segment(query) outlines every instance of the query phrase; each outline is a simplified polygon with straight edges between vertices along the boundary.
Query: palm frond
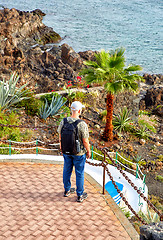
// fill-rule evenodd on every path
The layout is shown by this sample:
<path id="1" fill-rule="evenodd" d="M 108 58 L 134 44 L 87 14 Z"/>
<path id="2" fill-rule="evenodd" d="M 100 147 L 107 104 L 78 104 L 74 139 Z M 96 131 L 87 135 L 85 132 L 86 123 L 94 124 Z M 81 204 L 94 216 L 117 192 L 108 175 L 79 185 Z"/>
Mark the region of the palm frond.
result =
<path id="1" fill-rule="evenodd" d="M 98 62 L 92 61 L 84 61 L 83 64 L 90 67 L 95 68 L 96 68 L 100 66 L 96 63 Z"/>
<path id="2" fill-rule="evenodd" d="M 111 93 L 114 94 L 119 92 L 122 91 L 123 87 L 123 85 L 121 81 L 113 82 L 115 81 L 111 82 L 106 82 L 104 86 L 104 87 L 106 91 Z"/>
<path id="3" fill-rule="evenodd" d="M 143 68 L 139 65 L 130 65 L 126 68 L 125 69 L 126 72 L 141 71 L 142 69 Z"/>

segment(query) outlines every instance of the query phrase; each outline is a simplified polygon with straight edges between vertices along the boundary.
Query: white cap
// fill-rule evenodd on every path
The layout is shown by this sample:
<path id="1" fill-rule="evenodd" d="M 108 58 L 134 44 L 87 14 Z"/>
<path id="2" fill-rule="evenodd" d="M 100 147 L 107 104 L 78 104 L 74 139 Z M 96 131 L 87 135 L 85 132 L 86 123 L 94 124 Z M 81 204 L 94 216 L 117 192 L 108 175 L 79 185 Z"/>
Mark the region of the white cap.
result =
<path id="1" fill-rule="evenodd" d="M 85 108 L 84 104 L 83 106 L 82 103 L 78 101 L 74 101 L 71 105 L 71 110 L 77 111 L 83 109 L 81 108 Z"/>

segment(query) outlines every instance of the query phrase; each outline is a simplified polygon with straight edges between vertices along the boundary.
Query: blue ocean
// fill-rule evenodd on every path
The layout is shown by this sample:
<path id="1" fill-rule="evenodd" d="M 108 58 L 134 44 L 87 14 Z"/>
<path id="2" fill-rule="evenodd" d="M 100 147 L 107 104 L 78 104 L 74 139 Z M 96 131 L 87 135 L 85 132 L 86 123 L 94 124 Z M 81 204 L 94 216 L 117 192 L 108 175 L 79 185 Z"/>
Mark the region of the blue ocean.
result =
<path id="1" fill-rule="evenodd" d="M 88 50 L 99 50 L 103 49 L 108 50 L 123 47 L 126 49 L 125 53 L 127 64 L 140 64 L 143 68 L 142 73 L 158 74 L 163 73 L 163 0 L 82 0 L 20 0 L 1 0 L 0 4 L 8 8 L 15 8 L 20 10 L 29 11 L 36 9 L 41 9 L 46 15 L 43 21 L 46 25 L 53 28 L 53 30 L 60 34 L 65 39 L 60 43 L 68 43 L 76 52 Z"/>

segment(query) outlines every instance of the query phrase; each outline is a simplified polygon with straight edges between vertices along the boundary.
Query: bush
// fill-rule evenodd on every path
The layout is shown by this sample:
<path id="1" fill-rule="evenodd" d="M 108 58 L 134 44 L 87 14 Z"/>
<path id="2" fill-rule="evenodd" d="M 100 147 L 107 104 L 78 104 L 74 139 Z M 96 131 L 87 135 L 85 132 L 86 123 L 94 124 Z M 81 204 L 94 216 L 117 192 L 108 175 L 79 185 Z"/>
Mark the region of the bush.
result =
<path id="1" fill-rule="evenodd" d="M 20 130 L 19 128 L 9 127 L 2 127 L 1 125 L 0 130 L 0 138 L 5 138 L 15 141 L 19 141 L 20 139 Z M 18 118 L 18 115 L 12 111 L 11 113 L 7 113 L 1 112 L 1 109 L 0 111 L 0 124 L 4 124 L 7 125 L 5 124 L 14 125 L 19 125 L 19 121 L 20 122 Z"/>
<path id="2" fill-rule="evenodd" d="M 38 114 L 40 106 L 41 106 L 41 101 L 33 96 L 33 94 L 28 94 L 29 99 L 23 99 L 18 105 L 17 103 L 17 107 L 25 109 L 26 114 L 29 115 L 34 116 Z"/>
<path id="3" fill-rule="evenodd" d="M 2 147 L 9 147 L 9 144 L 0 144 L 0 150 L 0 154 L 7 155 L 9 155 L 9 148 L 1 148 Z M 15 154 L 19 153 L 19 151 L 12 149 L 11 150 L 11 154 Z"/>
<path id="4" fill-rule="evenodd" d="M 156 133 L 157 122 L 154 117 L 151 116 L 150 118 L 148 115 L 141 114 L 143 115 L 140 115 L 138 120 L 139 126 L 143 127 L 144 126 L 150 131 Z"/>
<path id="5" fill-rule="evenodd" d="M 75 101 L 78 101 L 83 102 L 86 98 L 86 94 L 83 92 L 81 92 L 77 91 L 75 97 Z"/>
<path id="6" fill-rule="evenodd" d="M 156 175 L 155 179 L 159 181 L 163 182 L 163 176 L 159 175 Z"/>

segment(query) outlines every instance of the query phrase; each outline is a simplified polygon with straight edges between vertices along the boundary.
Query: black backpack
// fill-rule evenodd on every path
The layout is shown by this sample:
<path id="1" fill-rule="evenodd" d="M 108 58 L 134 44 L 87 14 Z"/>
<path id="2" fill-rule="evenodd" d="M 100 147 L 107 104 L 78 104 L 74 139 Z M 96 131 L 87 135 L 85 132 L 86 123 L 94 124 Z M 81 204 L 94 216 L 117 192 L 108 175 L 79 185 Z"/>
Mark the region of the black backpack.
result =
<path id="1" fill-rule="evenodd" d="M 62 153 L 69 155 L 75 155 L 80 152 L 80 143 L 78 133 L 78 128 L 77 126 L 82 120 L 79 119 L 72 123 L 69 123 L 67 120 L 67 118 L 64 118 L 64 123 L 61 130 L 61 145 Z"/>

